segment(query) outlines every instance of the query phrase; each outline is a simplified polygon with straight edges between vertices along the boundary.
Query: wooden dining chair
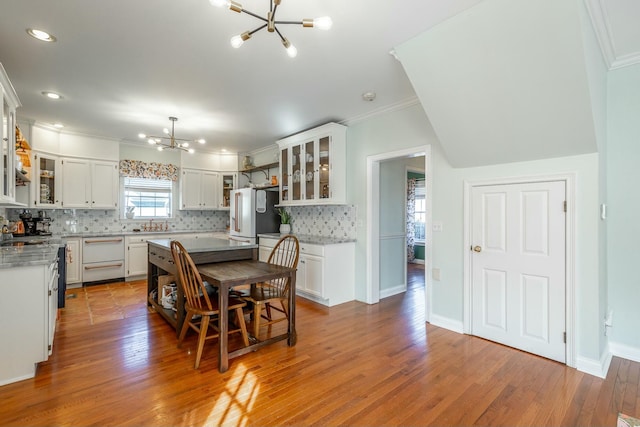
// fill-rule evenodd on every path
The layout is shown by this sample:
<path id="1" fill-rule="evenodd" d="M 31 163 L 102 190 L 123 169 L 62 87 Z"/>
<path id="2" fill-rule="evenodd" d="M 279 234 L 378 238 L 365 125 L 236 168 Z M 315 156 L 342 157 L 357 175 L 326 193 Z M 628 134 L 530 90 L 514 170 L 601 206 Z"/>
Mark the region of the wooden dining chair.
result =
<path id="1" fill-rule="evenodd" d="M 240 294 L 240 298 L 249 303 L 253 308 L 252 314 L 253 324 L 253 335 L 258 339 L 260 327 L 268 325 L 288 319 L 288 306 L 291 277 L 286 277 L 272 280 L 267 282 L 263 282 L 252 285 L 250 289 L 244 289 Z M 267 263 L 293 268 L 297 268 L 299 257 L 299 241 L 294 235 L 286 235 L 281 237 L 272 250 L 268 259 Z M 283 315 L 273 316 L 274 311 L 281 313 Z"/>
<path id="2" fill-rule="evenodd" d="M 196 358 L 194 368 L 198 370 L 205 341 L 210 339 L 219 337 L 219 327 L 215 324 L 219 312 L 218 299 L 210 297 L 211 289 L 205 285 L 191 257 L 180 242 L 171 240 L 171 251 L 177 271 L 178 284 L 183 290 L 185 298 L 185 305 L 186 315 L 178 339 L 178 347 L 180 347 L 188 329 L 191 328 L 199 334 Z M 243 314 L 243 309 L 248 304 L 240 299 L 229 297 L 228 310 L 234 312 L 239 328 L 229 330 L 229 334 L 240 332 L 245 346 L 249 345 L 247 330 Z M 209 327 L 215 331 L 211 334 L 207 334 Z"/>

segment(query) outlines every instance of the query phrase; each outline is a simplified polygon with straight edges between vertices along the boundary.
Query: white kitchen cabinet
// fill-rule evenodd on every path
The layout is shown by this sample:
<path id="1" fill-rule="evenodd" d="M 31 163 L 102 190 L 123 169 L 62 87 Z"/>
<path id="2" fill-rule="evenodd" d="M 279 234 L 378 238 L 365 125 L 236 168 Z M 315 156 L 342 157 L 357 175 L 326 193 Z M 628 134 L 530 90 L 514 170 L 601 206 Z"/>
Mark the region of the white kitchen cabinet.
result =
<path id="1" fill-rule="evenodd" d="M 346 200 L 346 127 L 335 123 L 330 123 L 277 141 L 280 152 L 280 205 L 307 205 L 344 204 Z"/>
<path id="2" fill-rule="evenodd" d="M 57 208 L 61 207 L 62 200 L 61 195 L 61 162 L 58 157 L 45 153 L 34 152 L 32 166 L 34 170 L 32 181 L 34 198 L 32 206 L 40 208 Z"/>
<path id="3" fill-rule="evenodd" d="M 172 238 L 171 235 L 164 236 L 144 235 L 143 236 L 138 235 L 134 236 L 125 236 L 125 278 L 129 278 L 135 276 L 146 276 L 148 267 L 148 249 L 147 240 L 161 237 L 168 238 Z"/>
<path id="4" fill-rule="evenodd" d="M 88 237 L 82 239 L 82 258 L 83 270 L 82 272 L 83 282 L 90 282 L 124 278 L 125 274 L 124 260 L 125 256 L 124 237 L 120 236 L 110 236 L 108 237 Z"/>
<path id="5" fill-rule="evenodd" d="M 237 188 L 237 181 L 238 173 L 220 173 L 219 178 L 219 182 L 218 186 L 219 190 L 219 208 L 225 210 L 230 209 L 230 203 L 231 191 Z"/>
<path id="6" fill-rule="evenodd" d="M 355 296 L 355 242 L 327 244 L 322 245 L 318 244 L 300 243 L 300 250 L 298 266 L 296 276 L 296 294 L 327 306 L 331 306 L 354 300 Z M 272 249 L 278 240 L 274 238 L 259 237 L 259 259 L 266 262 Z"/>
<path id="7" fill-rule="evenodd" d="M 189 169 L 183 169 L 181 177 L 180 209 L 185 210 L 213 210 L 218 209 L 220 204 L 218 198 L 219 175 L 218 172 Z"/>
<path id="8" fill-rule="evenodd" d="M 82 238 L 66 238 L 66 281 L 67 285 L 82 283 Z"/>
<path id="9" fill-rule="evenodd" d="M 117 209 L 118 191 L 118 162 L 106 161 L 97 161 L 85 159 L 69 158 L 63 158 L 61 162 L 62 166 L 62 208 Z"/>
<path id="10" fill-rule="evenodd" d="M 50 264 L 32 265 L 3 269 L 3 278 L 0 282 L 0 293 L 5 297 L 0 300 L 0 340 L 2 351 L 0 351 L 0 386 L 10 383 L 34 377 L 38 363 L 47 360 L 52 351 L 57 309 L 57 260 Z M 14 286 L 19 282 L 21 286 Z"/>
<path id="11" fill-rule="evenodd" d="M 0 202 L 15 202 L 16 166 L 15 154 L 16 134 L 16 109 L 21 105 L 13 87 L 2 65 L 0 63 L 0 114 L 2 117 L 2 122 L 0 126 L 0 138 L 2 149 L 2 159 L 0 163 Z"/>

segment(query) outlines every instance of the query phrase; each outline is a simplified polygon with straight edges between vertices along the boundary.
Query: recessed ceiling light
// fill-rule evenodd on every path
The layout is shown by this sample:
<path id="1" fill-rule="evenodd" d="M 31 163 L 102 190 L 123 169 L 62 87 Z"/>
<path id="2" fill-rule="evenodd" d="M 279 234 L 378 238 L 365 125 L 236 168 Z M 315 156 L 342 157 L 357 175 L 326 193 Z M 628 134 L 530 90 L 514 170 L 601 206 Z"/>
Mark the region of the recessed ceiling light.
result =
<path id="1" fill-rule="evenodd" d="M 46 32 L 41 30 L 28 28 L 26 31 L 29 35 L 39 40 L 47 42 L 55 42 L 57 41 L 56 37 Z"/>
<path id="2" fill-rule="evenodd" d="M 376 98 L 376 93 L 372 91 L 369 91 L 362 94 L 362 99 L 365 101 L 371 102 L 372 101 Z"/>
<path id="3" fill-rule="evenodd" d="M 52 125 L 56 128 L 60 128 L 58 129 L 64 128 L 64 125 L 61 123 L 55 123 Z"/>
<path id="4" fill-rule="evenodd" d="M 61 99 L 62 97 L 62 96 L 56 93 L 47 91 L 43 91 L 42 94 L 43 95 L 51 99 Z"/>

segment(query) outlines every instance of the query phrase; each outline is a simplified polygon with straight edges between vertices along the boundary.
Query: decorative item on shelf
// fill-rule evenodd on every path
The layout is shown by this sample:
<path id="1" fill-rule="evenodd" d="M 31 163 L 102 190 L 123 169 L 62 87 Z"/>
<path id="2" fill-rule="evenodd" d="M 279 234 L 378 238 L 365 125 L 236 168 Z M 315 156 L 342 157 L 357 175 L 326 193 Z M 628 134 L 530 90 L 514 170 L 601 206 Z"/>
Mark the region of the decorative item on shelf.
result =
<path id="1" fill-rule="evenodd" d="M 291 230 L 291 223 L 290 225 L 291 218 L 290 213 L 286 211 L 286 210 L 282 208 L 278 208 L 278 213 L 281 219 L 281 224 L 279 230 L 281 235 L 282 234 L 290 234 Z"/>
<path id="2" fill-rule="evenodd" d="M 255 33 L 266 27 L 268 32 L 276 32 L 280 38 L 283 45 L 287 51 L 287 54 L 292 58 L 297 56 L 297 50 L 294 45 L 290 43 L 288 39 L 284 37 L 276 26 L 280 24 L 296 24 L 306 28 L 313 27 L 324 30 L 329 30 L 333 24 L 330 16 L 313 19 L 304 19 L 300 21 L 275 21 L 277 9 L 282 0 L 270 0 L 270 9 L 265 18 L 247 10 L 245 10 L 241 4 L 232 0 L 210 0 L 211 4 L 218 7 L 226 7 L 235 12 L 239 13 L 243 12 L 265 22 L 264 24 L 251 31 L 246 31 L 238 35 L 234 36 L 230 40 L 232 47 L 238 48 Z"/>
<path id="3" fill-rule="evenodd" d="M 248 169 L 252 167 L 253 165 L 253 161 L 251 157 L 249 156 L 244 156 L 243 161 L 243 167 L 244 169 Z"/>
<path id="4" fill-rule="evenodd" d="M 272 175 L 271 178 L 271 185 L 276 186 L 274 185 L 278 185 L 278 180 L 276 175 Z"/>
<path id="5" fill-rule="evenodd" d="M 144 139 L 146 138 L 149 144 L 156 145 L 159 151 L 163 151 L 165 148 L 183 150 L 193 154 L 196 151 L 192 148 L 188 148 L 190 142 L 197 142 L 203 145 L 206 141 L 204 139 L 190 140 L 178 138 L 175 137 L 175 122 L 179 119 L 176 117 L 169 117 L 169 119 L 172 123 L 170 132 L 167 128 L 163 128 L 163 133 L 169 136 L 148 136 L 143 133 L 138 134 L 139 138 Z M 168 143 L 163 143 L 162 140 L 168 140 Z"/>
<path id="6" fill-rule="evenodd" d="M 17 125 L 16 127 L 16 154 L 23 167 L 30 167 L 31 165 L 29 156 L 29 152 L 31 148 L 27 140 L 23 136 L 21 131 Z"/>

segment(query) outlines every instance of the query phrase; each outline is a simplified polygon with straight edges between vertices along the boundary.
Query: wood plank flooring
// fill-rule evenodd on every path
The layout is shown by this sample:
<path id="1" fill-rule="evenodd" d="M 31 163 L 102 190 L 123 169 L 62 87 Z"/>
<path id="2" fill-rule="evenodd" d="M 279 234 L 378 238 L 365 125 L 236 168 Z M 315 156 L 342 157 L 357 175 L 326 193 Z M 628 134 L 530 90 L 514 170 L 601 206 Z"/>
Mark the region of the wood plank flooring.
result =
<path id="1" fill-rule="evenodd" d="M 385 299 L 375 306 L 352 302 L 329 308 L 299 298 L 297 305 L 298 344 L 291 349 L 282 342 L 230 361 L 230 370 L 222 375 L 216 371 L 217 360 L 214 342 L 207 344 L 200 369 L 193 370 L 195 335 L 191 333 L 181 349 L 177 349 L 175 333 L 155 312 L 95 324 L 64 321 L 69 314 L 62 310 L 52 358 L 39 366 L 36 378 L 0 387 L 0 425 L 41 426 L 66 425 L 82 426 L 309 425 L 334 426 L 452 425 L 615 426 L 618 410 L 634 416 L 640 414 L 640 364 L 614 357 L 607 379 L 596 378 L 551 361 L 480 339 L 434 327 L 424 322 L 424 287 L 420 285 L 420 266 L 408 269 L 413 277 L 406 293 Z"/>

